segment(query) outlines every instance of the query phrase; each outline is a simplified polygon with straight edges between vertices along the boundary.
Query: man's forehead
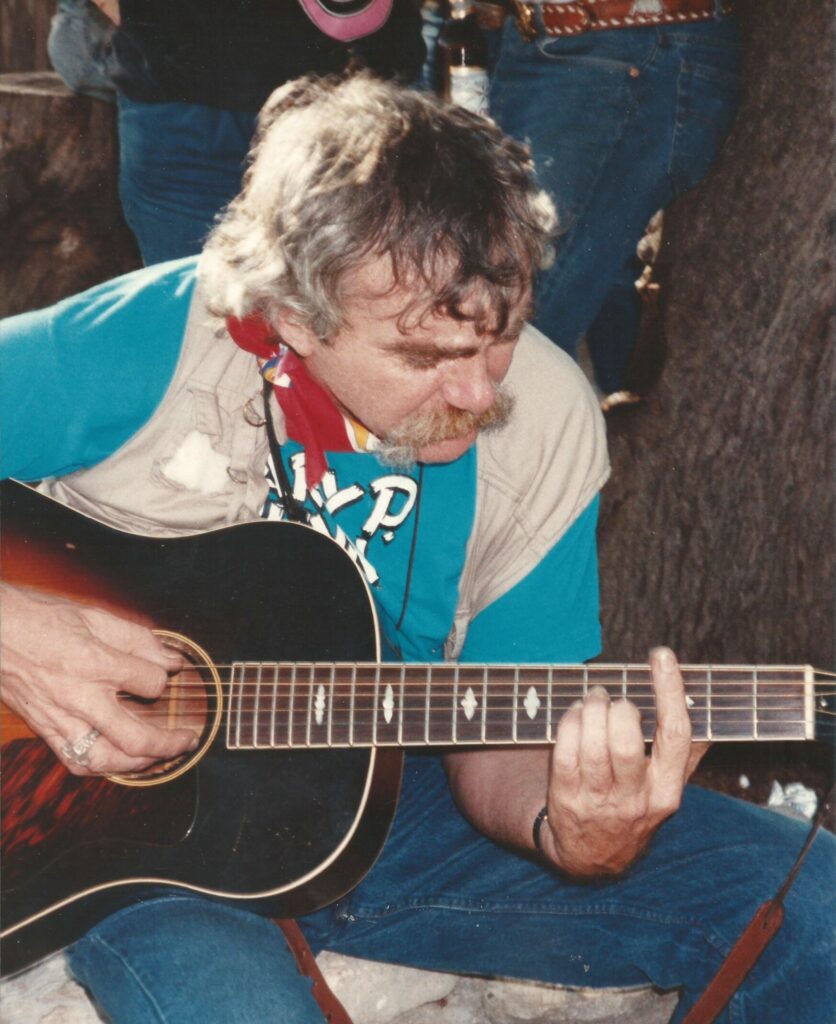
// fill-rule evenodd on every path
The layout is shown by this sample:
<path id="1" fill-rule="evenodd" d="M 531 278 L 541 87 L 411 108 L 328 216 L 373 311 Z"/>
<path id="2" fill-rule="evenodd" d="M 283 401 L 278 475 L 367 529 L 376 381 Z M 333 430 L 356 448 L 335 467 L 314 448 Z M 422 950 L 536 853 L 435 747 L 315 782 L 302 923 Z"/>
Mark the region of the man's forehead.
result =
<path id="1" fill-rule="evenodd" d="M 363 262 L 357 267 L 347 272 L 343 280 L 341 290 L 344 313 L 349 316 L 362 312 L 377 320 L 387 320 L 399 317 L 402 312 L 421 298 L 422 292 L 416 283 L 397 283 L 390 257 L 376 257 Z"/>
<path id="2" fill-rule="evenodd" d="M 394 326 L 401 334 L 419 337 L 424 333 L 431 333 L 439 320 L 461 322 L 461 318 L 454 318 L 438 308 L 436 297 L 428 289 L 426 281 L 416 274 L 397 283 L 391 260 L 388 256 L 378 256 L 367 260 L 346 274 L 342 284 L 343 314 L 348 324 L 355 325 L 359 319 Z M 487 292 L 474 287 L 473 294 L 462 302 L 461 311 L 466 317 L 480 323 L 480 329 L 488 333 L 495 329 L 492 325 L 497 316 Z M 510 311 L 506 333 L 518 332 L 531 313 L 531 295 L 528 291 Z"/>

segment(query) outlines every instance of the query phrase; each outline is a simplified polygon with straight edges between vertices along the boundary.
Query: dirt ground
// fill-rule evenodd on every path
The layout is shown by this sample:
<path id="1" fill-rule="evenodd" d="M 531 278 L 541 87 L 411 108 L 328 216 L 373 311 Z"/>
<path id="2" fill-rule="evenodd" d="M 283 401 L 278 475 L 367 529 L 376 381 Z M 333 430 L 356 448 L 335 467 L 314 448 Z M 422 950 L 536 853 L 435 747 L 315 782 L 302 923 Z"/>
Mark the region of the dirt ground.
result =
<path id="1" fill-rule="evenodd" d="M 833 786 L 836 775 L 836 762 L 833 748 L 824 743 L 804 742 L 761 742 L 757 743 L 717 743 L 709 751 L 691 781 L 695 783 L 761 805 L 766 804 L 774 782 L 779 782 L 784 788 L 789 783 L 800 782 L 817 793 L 820 804 Z M 830 830 L 836 832 L 836 810 L 833 800 L 825 823 Z M 749 783 L 748 789 L 741 786 L 741 776 L 745 776 Z"/>

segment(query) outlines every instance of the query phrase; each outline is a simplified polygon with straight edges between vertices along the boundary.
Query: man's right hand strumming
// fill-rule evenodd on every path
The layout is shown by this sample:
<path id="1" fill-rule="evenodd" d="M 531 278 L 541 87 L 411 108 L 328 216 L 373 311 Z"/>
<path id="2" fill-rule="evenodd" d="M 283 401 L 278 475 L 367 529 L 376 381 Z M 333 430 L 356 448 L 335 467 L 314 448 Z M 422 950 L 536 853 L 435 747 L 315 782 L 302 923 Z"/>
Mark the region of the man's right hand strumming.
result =
<path id="1" fill-rule="evenodd" d="M 138 772 L 159 760 L 170 758 L 196 745 L 197 737 L 190 729 L 162 729 L 132 714 L 118 694 L 127 693 L 142 698 L 158 698 L 164 689 L 169 675 L 182 667 L 181 656 L 167 649 L 151 630 L 101 609 L 34 590 L 3 584 L 0 588 L 0 666 L 2 670 L 2 700 L 45 740 L 71 773 L 78 775 Z"/>

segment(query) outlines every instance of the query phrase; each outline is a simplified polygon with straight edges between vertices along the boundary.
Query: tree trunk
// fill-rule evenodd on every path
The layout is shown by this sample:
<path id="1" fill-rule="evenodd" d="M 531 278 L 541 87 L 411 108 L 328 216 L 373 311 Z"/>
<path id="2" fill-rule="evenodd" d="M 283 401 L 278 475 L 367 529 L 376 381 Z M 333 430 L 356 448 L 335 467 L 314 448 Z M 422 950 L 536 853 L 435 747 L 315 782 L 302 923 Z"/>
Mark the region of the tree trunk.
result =
<path id="1" fill-rule="evenodd" d="M 604 495 L 600 541 L 605 656 L 619 659 L 644 658 L 650 645 L 667 642 L 689 661 L 809 662 L 830 668 L 833 658 L 833 391 L 831 218 L 834 196 L 831 146 L 833 7 L 824 0 L 789 5 L 781 0 L 747 0 L 741 5 L 745 43 L 744 92 L 737 122 L 716 169 L 698 189 L 677 201 L 666 216 L 663 273 L 668 362 L 656 390 L 645 404 L 611 414 L 608 425 L 614 475 Z"/>
<path id="2" fill-rule="evenodd" d="M 0 73 L 50 69 L 46 45 L 52 16 L 56 8 L 55 0 L 0 0 Z"/>
<path id="3" fill-rule="evenodd" d="M 0 238 L 0 317 L 51 303 L 140 265 L 134 239 L 124 222 L 117 192 L 118 149 L 114 105 L 71 93 L 51 71 L 0 75 Z"/>

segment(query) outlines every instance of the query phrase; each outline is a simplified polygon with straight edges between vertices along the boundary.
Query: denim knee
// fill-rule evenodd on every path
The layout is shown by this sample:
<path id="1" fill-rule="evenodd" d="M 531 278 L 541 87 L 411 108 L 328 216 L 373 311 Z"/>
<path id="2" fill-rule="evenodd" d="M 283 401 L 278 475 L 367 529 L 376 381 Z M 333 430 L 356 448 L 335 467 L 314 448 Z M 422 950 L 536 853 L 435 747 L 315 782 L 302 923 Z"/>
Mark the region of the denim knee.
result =
<path id="1" fill-rule="evenodd" d="M 294 958 L 275 923 L 250 913 L 189 895 L 151 899 L 119 911 L 102 921 L 66 952 L 69 966 L 75 978 L 88 990 L 98 1006 L 114 1024 L 201 1024 L 220 1020 L 228 1024 L 261 1024 L 273 1020 L 296 1024 L 320 1024 L 322 1016 L 310 990 L 310 982 L 299 974 Z"/>

